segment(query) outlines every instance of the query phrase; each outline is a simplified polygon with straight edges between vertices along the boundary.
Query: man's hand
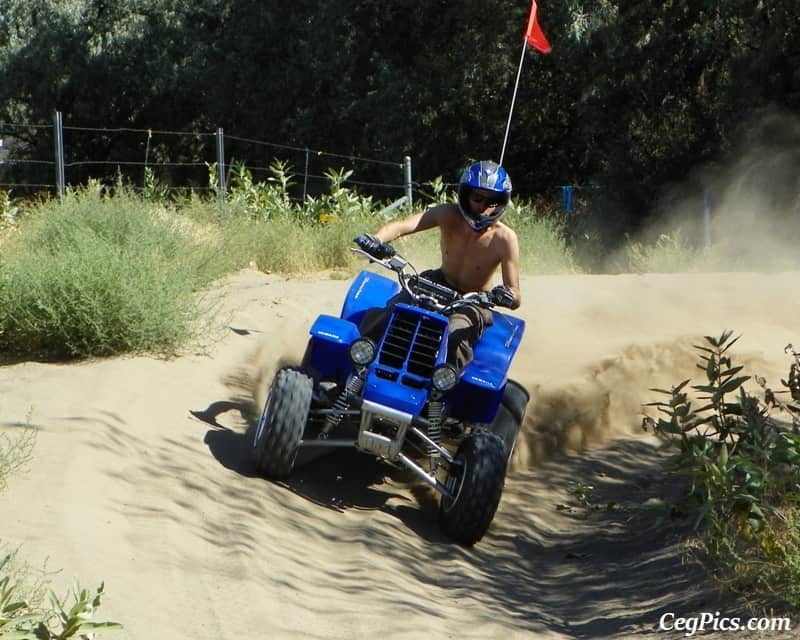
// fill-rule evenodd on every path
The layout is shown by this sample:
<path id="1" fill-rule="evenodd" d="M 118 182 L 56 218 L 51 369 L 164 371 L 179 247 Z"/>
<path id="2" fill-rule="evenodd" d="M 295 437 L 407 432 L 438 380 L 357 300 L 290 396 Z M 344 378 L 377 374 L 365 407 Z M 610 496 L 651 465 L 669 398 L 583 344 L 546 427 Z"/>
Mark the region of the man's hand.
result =
<path id="1" fill-rule="evenodd" d="M 513 307 L 515 300 L 514 295 L 510 289 L 503 285 L 498 285 L 491 290 L 489 298 L 496 306 L 509 308 Z"/>
<path id="2" fill-rule="evenodd" d="M 371 256 L 377 259 L 384 259 L 393 257 L 396 253 L 395 249 L 390 244 L 381 242 L 377 237 L 370 234 L 362 234 L 353 240 L 360 248 Z"/>

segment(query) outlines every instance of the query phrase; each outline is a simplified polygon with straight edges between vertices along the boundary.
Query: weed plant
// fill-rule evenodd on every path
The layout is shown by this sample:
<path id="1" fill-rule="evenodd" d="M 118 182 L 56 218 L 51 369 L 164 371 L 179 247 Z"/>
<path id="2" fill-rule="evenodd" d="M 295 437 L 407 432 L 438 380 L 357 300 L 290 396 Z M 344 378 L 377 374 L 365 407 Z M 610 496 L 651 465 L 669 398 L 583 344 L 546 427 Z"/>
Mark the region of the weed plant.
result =
<path id="1" fill-rule="evenodd" d="M 236 256 L 236 267 L 252 264 L 264 272 L 305 273 L 330 269 L 351 267 L 353 263 L 348 250 L 354 237 L 373 224 L 376 206 L 370 198 L 359 196 L 344 186 L 352 172 L 328 170 L 325 174 L 329 182 L 329 193 L 319 196 L 307 196 L 304 203 L 297 203 L 290 198 L 289 191 L 295 181 L 287 164 L 275 161 L 270 167 L 270 177 L 263 183 L 254 182 L 250 173 L 244 166 L 238 165 L 232 173 L 230 191 L 226 194 L 224 207 L 214 215 L 209 215 L 208 205 L 196 207 L 188 214 L 218 224 L 225 254 Z M 215 176 L 215 168 L 211 166 L 211 175 Z"/>
<path id="2" fill-rule="evenodd" d="M 758 381 L 765 388 L 764 401 L 744 390 L 744 383 L 751 379 L 740 366 L 734 366 L 729 351 L 738 339 L 728 330 L 716 338 L 707 335 L 705 344 L 696 346 L 701 356 L 698 366 L 706 376 L 706 383 L 689 387 L 690 380 L 685 380 L 669 390 L 657 389 L 668 400 L 651 403 L 662 415 L 659 419 L 645 418 L 646 423 L 678 450 L 668 463 L 673 471 L 688 478 L 690 489 L 675 509 L 691 520 L 695 528 L 702 532 L 702 542 L 712 572 L 728 589 L 751 596 L 783 601 L 794 607 L 800 605 L 800 538 L 796 526 L 800 518 L 797 495 L 800 488 L 800 409 L 794 404 L 781 403 L 762 379 Z M 786 386 L 795 403 L 800 401 L 796 353 Z M 694 408 L 689 389 L 700 395 L 701 406 Z M 778 407 L 789 420 L 780 421 L 771 414 Z"/>
<path id="3" fill-rule="evenodd" d="M 740 235 L 732 238 L 724 238 L 707 247 L 699 247 L 689 241 L 680 228 L 670 233 L 660 234 L 654 242 L 648 243 L 627 239 L 619 270 L 627 272 L 642 273 L 682 273 L 724 271 L 742 271 L 775 272 L 797 270 L 800 265 L 796 252 L 786 250 L 777 245 L 770 249 L 766 249 L 759 243 L 744 244 Z"/>
<path id="4" fill-rule="evenodd" d="M 28 424 L 22 425 L 22 430 L 18 433 L 11 434 L 7 433 L 0 433 L 0 493 L 6 489 L 8 477 L 14 472 L 19 470 L 31 460 L 32 453 L 36 438 L 36 431 Z"/>
<path id="5" fill-rule="evenodd" d="M 648 244 L 628 239 L 626 245 L 626 253 L 627 263 L 624 270 L 636 273 L 683 273 L 697 271 L 708 271 L 712 264 L 708 253 L 693 247 L 684 236 L 681 231 L 678 230 L 670 234 L 660 234 L 654 243 Z"/>
<path id="6" fill-rule="evenodd" d="M 24 354 L 45 357 L 85 357 L 144 351 L 171 352 L 191 337 L 197 312 L 193 292 L 215 276 L 213 243 L 197 240 L 190 229 L 181 225 L 178 219 L 124 191 L 109 198 L 97 184 L 69 193 L 62 202 L 49 201 L 24 220 L 17 238 L 5 244 L 0 273 L 0 350 L 10 355 Z"/>
<path id="7" fill-rule="evenodd" d="M 75 586 L 70 598 L 60 598 L 51 591 L 49 595 L 49 606 L 43 608 L 23 596 L 16 575 L 10 564 L 11 556 L 7 555 L 0 560 L 0 639 L 17 640 L 66 640 L 70 638 L 86 639 L 95 637 L 101 632 L 122 628 L 119 623 L 95 621 L 93 618 L 101 604 L 104 588 L 102 583 L 96 590 L 91 591 Z"/>
<path id="8" fill-rule="evenodd" d="M 0 555 L 0 640 L 65 640 L 69 638 L 93 638 L 100 632 L 121 627 L 118 623 L 97 621 L 92 618 L 100 605 L 104 588 L 103 583 L 93 592 L 82 589 L 76 584 L 71 599 L 57 597 L 53 592 L 49 592 L 49 604 L 43 604 L 45 589 L 43 581 L 39 579 L 31 583 L 27 567 L 16 561 L 15 554 Z M 5 490 L 7 477 L 30 461 L 36 432 L 30 425 L 30 415 L 19 437 L 10 439 L 1 434 L 0 441 L 0 492 Z"/>
<path id="9" fill-rule="evenodd" d="M 518 235 L 520 247 L 520 271 L 526 274 L 554 274 L 575 273 L 579 271 L 573 252 L 567 244 L 566 236 L 565 219 L 559 214 L 552 211 L 546 211 L 529 202 L 512 202 L 507 213 L 503 219 Z"/>

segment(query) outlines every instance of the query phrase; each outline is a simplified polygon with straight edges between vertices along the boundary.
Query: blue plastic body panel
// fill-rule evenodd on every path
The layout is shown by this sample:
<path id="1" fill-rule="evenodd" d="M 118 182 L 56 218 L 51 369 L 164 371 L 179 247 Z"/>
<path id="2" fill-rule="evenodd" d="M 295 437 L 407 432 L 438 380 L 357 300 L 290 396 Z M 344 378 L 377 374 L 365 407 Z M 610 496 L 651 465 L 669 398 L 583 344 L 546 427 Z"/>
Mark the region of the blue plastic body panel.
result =
<path id="1" fill-rule="evenodd" d="M 306 366 L 323 379 L 344 382 L 352 370 L 352 365 L 348 355 L 348 349 L 351 343 L 360 335 L 356 325 L 346 320 L 328 315 L 320 315 L 309 330 L 311 335 L 305 359 Z"/>
<path id="2" fill-rule="evenodd" d="M 400 291 L 400 285 L 395 281 L 381 275 L 366 271 L 361 271 L 351 285 L 346 296 L 340 316 L 358 326 L 366 311 L 371 308 L 384 308 L 388 300 Z"/>
<path id="3" fill-rule="evenodd" d="M 509 368 L 522 339 L 525 328 L 525 321 L 493 310 L 493 323 L 473 347 L 474 358 L 463 371 L 459 384 L 444 397 L 450 416 L 467 422 L 488 423 L 494 421 L 504 392 Z M 358 325 L 368 309 L 385 307 L 389 299 L 400 291 L 399 283 L 369 271 L 361 271 L 350 286 L 339 317 L 321 315 L 312 326 L 306 364 L 323 379 L 344 383 L 353 370 L 348 354 L 349 345 L 359 336 Z M 377 360 L 369 367 L 364 394 L 365 399 L 417 416 L 423 411 L 429 395 L 429 379 L 410 372 L 406 364 L 399 367 L 386 367 Z M 426 323 L 441 326 L 446 337 L 448 321 L 446 316 L 405 304 L 397 304 L 395 310 L 424 318 Z M 446 362 L 447 341 L 444 339 L 435 359 L 437 365 Z M 386 335 L 378 346 L 379 353 Z"/>
<path id="4" fill-rule="evenodd" d="M 493 323 L 484 333 L 479 341 L 473 346 L 474 358 L 462 372 L 461 381 L 448 396 L 448 409 L 451 416 L 465 421 L 487 423 L 494 420 L 505 388 L 509 368 L 523 336 L 526 322 L 517 318 L 493 311 Z"/>
<path id="5" fill-rule="evenodd" d="M 407 361 L 400 368 L 381 364 L 380 357 L 370 368 L 367 378 L 364 394 L 365 399 L 414 415 L 419 415 L 428 399 L 430 378 L 421 376 L 409 370 Z M 416 307 L 400 303 L 395 306 L 395 314 L 409 312 L 418 317 L 426 319 L 428 325 L 438 326 L 445 338 L 447 334 L 448 320 L 445 316 Z M 435 365 L 444 364 L 446 356 L 446 338 L 436 356 Z M 379 354 L 387 335 L 385 333 L 378 346 Z M 387 379 L 387 375 L 394 379 Z"/>

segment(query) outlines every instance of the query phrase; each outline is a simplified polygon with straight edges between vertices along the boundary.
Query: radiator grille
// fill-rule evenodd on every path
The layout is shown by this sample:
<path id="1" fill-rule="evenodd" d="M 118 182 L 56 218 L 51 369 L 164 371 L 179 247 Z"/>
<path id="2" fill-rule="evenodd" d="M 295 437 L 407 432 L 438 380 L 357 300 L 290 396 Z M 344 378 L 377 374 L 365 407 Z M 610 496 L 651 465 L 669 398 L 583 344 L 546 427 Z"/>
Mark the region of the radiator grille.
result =
<path id="1" fill-rule="evenodd" d="M 408 373 L 425 378 L 431 377 L 445 329 L 443 324 L 427 317 L 401 310 L 396 310 L 389 326 L 379 354 L 379 364 L 399 370 L 405 369 Z"/>

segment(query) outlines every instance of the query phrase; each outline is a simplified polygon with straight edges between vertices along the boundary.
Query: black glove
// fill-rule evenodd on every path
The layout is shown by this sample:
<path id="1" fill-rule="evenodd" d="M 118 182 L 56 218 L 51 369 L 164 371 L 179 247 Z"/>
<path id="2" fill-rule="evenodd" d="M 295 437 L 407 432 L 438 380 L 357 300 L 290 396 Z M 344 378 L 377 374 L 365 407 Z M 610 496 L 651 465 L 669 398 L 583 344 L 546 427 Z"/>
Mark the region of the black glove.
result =
<path id="1" fill-rule="evenodd" d="M 510 289 L 503 285 L 498 285 L 491 290 L 489 298 L 496 306 L 511 308 L 514 304 L 515 300 L 514 295 Z"/>
<path id="2" fill-rule="evenodd" d="M 362 234 L 353 240 L 360 248 L 371 256 L 377 259 L 384 259 L 393 257 L 396 253 L 395 249 L 390 244 L 381 242 L 377 237 L 370 234 Z"/>

